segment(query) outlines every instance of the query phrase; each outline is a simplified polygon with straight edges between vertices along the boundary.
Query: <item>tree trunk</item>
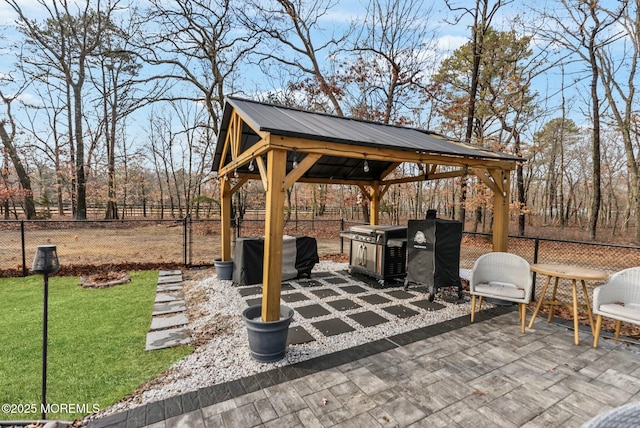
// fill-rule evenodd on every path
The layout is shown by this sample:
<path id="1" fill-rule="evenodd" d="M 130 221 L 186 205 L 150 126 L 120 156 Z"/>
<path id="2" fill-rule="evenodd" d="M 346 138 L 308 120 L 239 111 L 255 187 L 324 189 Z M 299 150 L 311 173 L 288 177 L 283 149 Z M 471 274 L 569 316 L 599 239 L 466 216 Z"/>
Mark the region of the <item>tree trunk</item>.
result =
<path id="1" fill-rule="evenodd" d="M 596 240 L 597 232 L 597 228 L 601 203 L 601 164 L 600 147 L 601 143 L 600 138 L 600 107 L 598 91 L 598 66 L 596 61 L 594 41 L 592 41 L 590 52 L 590 58 L 592 70 L 591 89 L 592 104 L 593 126 L 592 149 L 592 158 L 593 167 L 592 171 L 593 181 L 593 190 L 590 209 L 589 230 L 589 235 L 591 240 Z"/>
<path id="2" fill-rule="evenodd" d="M 12 162 L 22 188 L 26 191 L 24 198 L 24 210 L 27 219 L 34 219 L 36 215 L 35 207 L 30 179 L 19 157 L 16 149 L 3 123 L 0 123 L 0 138 Z"/>

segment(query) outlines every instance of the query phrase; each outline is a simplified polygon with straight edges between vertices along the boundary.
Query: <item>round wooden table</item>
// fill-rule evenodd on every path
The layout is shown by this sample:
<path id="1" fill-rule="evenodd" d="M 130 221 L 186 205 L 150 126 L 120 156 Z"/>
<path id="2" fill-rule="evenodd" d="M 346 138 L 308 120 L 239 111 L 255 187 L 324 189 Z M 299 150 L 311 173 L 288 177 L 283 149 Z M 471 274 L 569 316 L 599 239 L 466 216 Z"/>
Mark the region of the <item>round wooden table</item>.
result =
<path id="1" fill-rule="evenodd" d="M 528 327 L 532 328 L 535 319 L 541 306 L 545 304 L 549 305 L 548 323 L 553 318 L 554 305 L 563 305 L 573 310 L 574 332 L 574 341 L 577 346 L 579 344 L 578 313 L 577 281 L 581 282 L 582 290 L 584 294 L 585 304 L 591 328 L 593 334 L 594 330 L 594 326 L 591 308 L 587 291 L 585 281 L 604 281 L 608 279 L 609 275 L 605 272 L 598 270 L 585 268 L 577 266 L 561 264 L 552 264 L 543 263 L 531 265 L 530 270 L 548 276 L 539 299 Z M 560 278 L 570 279 L 572 283 L 572 304 L 557 300 L 556 296 L 558 284 Z M 551 300 L 544 300 L 545 295 L 550 284 L 552 278 L 555 278 L 552 296 Z"/>

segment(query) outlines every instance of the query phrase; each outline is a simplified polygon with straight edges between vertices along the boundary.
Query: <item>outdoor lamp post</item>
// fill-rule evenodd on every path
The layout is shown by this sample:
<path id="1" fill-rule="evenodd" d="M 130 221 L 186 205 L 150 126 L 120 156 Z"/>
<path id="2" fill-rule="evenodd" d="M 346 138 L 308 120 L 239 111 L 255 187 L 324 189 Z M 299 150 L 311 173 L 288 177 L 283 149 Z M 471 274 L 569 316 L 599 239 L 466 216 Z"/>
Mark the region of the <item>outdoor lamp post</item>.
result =
<path id="1" fill-rule="evenodd" d="M 41 412 L 43 421 L 46 417 L 46 385 L 47 363 L 47 346 L 48 314 L 48 275 L 57 272 L 60 266 L 55 245 L 43 245 L 37 247 L 36 252 L 32 266 L 31 272 L 36 273 L 40 273 L 44 275 L 43 284 L 43 326 L 42 379 L 42 405 Z"/>

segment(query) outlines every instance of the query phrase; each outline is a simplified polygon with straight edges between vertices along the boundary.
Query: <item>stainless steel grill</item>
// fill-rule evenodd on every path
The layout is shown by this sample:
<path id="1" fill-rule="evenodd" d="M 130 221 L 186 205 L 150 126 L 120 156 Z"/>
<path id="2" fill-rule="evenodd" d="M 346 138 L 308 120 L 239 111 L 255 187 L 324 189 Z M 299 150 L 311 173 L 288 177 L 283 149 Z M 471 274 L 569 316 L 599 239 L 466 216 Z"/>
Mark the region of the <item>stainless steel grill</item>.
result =
<path id="1" fill-rule="evenodd" d="M 349 272 L 362 273 L 377 278 L 383 286 L 387 280 L 406 277 L 406 259 L 407 227 L 403 226 L 383 225 L 362 225 L 360 226 L 353 226 L 347 231 L 342 232 L 340 236 L 350 240 L 349 263 Z"/>

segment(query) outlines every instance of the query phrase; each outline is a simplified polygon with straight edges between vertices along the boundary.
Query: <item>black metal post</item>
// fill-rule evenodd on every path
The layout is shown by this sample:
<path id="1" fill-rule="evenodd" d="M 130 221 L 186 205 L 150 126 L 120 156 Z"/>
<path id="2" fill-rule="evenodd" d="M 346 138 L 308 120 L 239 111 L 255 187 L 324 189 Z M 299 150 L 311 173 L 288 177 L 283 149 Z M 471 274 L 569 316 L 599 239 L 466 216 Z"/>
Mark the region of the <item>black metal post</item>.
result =
<path id="1" fill-rule="evenodd" d="M 44 421 L 46 418 L 46 401 L 47 367 L 47 354 L 48 332 L 48 273 L 44 273 L 43 290 L 43 341 L 42 348 L 43 346 L 42 357 L 42 399 L 41 416 Z"/>
<path id="2" fill-rule="evenodd" d="M 539 241 L 540 243 L 539 237 L 536 237 L 534 243 L 534 257 L 533 262 L 534 264 L 538 262 L 539 248 Z M 535 302 L 535 289 L 537 274 L 536 272 L 533 272 L 532 281 L 532 293 L 533 299 Z"/>
<path id="3" fill-rule="evenodd" d="M 188 217 L 188 230 L 187 228 L 189 240 L 188 241 L 188 266 L 191 266 L 193 263 L 193 230 L 192 232 L 193 225 L 192 218 L 190 214 Z"/>
<path id="4" fill-rule="evenodd" d="M 344 241 L 342 237 L 340 237 L 340 253 L 343 254 L 344 252 Z M 341 219 L 340 222 L 340 232 L 344 231 L 344 219 Z"/>
<path id="5" fill-rule="evenodd" d="M 26 265 L 26 258 L 25 237 L 25 231 L 24 220 L 21 220 L 21 237 L 22 259 L 22 273 L 23 277 L 26 277 L 28 273 Z"/>
<path id="6" fill-rule="evenodd" d="M 187 218 L 186 215 L 183 221 L 183 265 L 186 266 L 188 265 L 187 260 Z"/>

